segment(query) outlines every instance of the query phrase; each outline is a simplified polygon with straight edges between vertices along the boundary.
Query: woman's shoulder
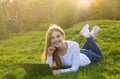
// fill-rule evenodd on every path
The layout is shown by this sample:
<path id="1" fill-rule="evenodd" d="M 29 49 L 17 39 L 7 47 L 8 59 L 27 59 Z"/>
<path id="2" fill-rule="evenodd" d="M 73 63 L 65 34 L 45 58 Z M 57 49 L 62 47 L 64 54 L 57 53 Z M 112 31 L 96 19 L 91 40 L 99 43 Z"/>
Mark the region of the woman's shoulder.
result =
<path id="1" fill-rule="evenodd" d="M 74 51 L 75 50 L 80 49 L 79 46 L 78 42 L 69 40 L 65 41 L 68 43 L 68 48 L 70 51 Z"/>
<path id="2" fill-rule="evenodd" d="M 66 40 L 67 43 L 71 45 L 78 45 L 78 42 L 70 40 Z"/>

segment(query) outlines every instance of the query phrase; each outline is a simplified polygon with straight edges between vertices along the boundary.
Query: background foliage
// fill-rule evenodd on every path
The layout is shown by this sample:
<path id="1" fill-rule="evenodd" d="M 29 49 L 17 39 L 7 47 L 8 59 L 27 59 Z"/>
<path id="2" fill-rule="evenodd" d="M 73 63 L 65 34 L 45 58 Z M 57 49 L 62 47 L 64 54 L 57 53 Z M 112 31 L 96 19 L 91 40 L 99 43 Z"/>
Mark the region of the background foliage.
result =
<path id="1" fill-rule="evenodd" d="M 85 8 L 81 6 L 78 4 L 80 0 L 0 0 L 0 39 L 6 39 L 16 34 L 16 33 L 20 33 L 32 31 L 43 31 L 47 29 L 49 24 L 54 23 L 59 25 L 63 27 L 63 28 L 67 28 L 72 26 L 76 23 L 78 23 L 82 21 L 92 20 L 105 19 L 109 19 L 114 20 L 112 19 L 119 20 L 120 18 L 120 0 L 91 0 L 92 2 L 90 7 L 89 8 Z"/>

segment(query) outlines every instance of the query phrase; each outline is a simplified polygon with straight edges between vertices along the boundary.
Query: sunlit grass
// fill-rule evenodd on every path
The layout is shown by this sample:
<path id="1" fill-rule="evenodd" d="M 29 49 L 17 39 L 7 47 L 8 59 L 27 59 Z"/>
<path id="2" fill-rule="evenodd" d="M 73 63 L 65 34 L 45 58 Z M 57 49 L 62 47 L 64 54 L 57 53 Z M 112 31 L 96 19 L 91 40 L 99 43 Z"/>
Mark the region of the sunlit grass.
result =
<path id="1" fill-rule="evenodd" d="M 66 35 L 66 39 L 70 40 L 74 40 L 78 42 L 79 42 L 81 48 L 86 39 L 79 35 L 80 28 L 81 29 L 86 23 L 90 24 L 90 29 L 92 29 L 93 25 L 97 25 L 100 26 L 101 30 L 98 35 L 95 39 L 98 45 L 101 49 L 105 58 L 104 61 L 98 62 L 100 63 L 91 64 L 88 66 L 84 67 L 80 67 L 80 68 L 77 72 L 73 72 L 62 74 L 59 76 L 46 76 L 46 77 L 38 75 L 39 76 L 35 76 L 31 75 L 32 76 L 25 75 L 25 71 L 23 69 L 20 65 L 22 62 L 41 62 L 40 57 L 43 51 L 44 47 L 45 32 L 34 32 L 22 34 L 11 39 L 7 40 L 0 41 L 0 79 L 119 79 L 120 75 L 120 54 L 119 56 L 120 50 L 120 41 L 119 43 L 120 35 L 120 21 L 111 20 L 100 20 L 96 21 L 91 21 L 83 22 L 79 24 L 77 24 L 72 27 L 65 30 Z"/>

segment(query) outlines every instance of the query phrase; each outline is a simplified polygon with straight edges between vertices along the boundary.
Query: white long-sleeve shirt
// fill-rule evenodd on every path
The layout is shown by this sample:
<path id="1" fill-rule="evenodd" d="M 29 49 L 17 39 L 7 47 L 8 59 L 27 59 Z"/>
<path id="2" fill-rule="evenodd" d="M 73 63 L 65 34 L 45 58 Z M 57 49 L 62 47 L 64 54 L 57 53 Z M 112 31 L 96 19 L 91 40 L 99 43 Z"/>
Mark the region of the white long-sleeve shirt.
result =
<path id="1" fill-rule="evenodd" d="M 65 69 L 61 69 L 62 74 L 63 73 L 67 72 L 76 71 L 78 70 L 80 66 L 84 66 L 90 64 L 91 62 L 89 58 L 84 54 L 80 53 L 80 51 L 79 44 L 77 42 L 71 41 L 66 41 L 68 45 L 67 51 L 65 55 L 64 56 L 60 56 L 60 60 L 61 60 L 63 66 L 72 66 L 69 68 Z M 47 56 L 47 61 L 45 62 L 51 66 L 49 67 L 53 67 L 53 65 L 52 56 Z"/>

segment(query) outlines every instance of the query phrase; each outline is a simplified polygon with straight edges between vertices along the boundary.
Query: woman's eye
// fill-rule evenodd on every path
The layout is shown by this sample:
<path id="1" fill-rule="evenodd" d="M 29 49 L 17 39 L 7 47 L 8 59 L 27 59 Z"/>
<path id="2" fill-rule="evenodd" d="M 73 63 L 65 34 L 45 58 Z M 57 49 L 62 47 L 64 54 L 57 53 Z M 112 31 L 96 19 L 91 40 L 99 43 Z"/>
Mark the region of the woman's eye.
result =
<path id="1" fill-rule="evenodd" d="M 61 35 L 57 35 L 57 38 L 61 37 L 59 36 Z"/>

